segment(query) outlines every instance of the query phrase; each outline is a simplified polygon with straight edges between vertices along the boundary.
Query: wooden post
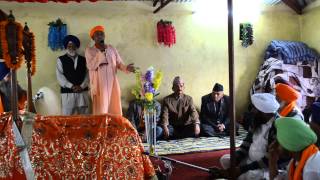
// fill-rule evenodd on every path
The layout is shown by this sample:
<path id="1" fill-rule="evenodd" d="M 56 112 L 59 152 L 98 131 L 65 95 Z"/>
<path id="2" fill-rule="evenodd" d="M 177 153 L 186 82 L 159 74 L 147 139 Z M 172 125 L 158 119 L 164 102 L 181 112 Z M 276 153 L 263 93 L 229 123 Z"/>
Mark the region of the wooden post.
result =
<path id="1" fill-rule="evenodd" d="M 235 123 L 235 100 L 234 71 L 234 44 L 233 39 L 234 41 L 233 32 L 233 4 L 232 0 L 228 0 L 228 49 L 229 69 L 229 91 L 230 99 L 229 110 L 229 115 L 231 123 L 230 124 L 230 145 L 231 165 L 231 175 L 232 179 L 236 179 L 235 174 Z"/>
<path id="2" fill-rule="evenodd" d="M 25 61 L 27 69 L 27 83 L 28 81 L 27 88 L 27 109 L 29 112 L 36 113 L 36 111 L 32 98 L 32 82 L 31 78 L 32 74 L 31 69 L 31 65 L 32 57 L 31 53 L 33 46 L 32 48 L 33 35 L 29 30 L 29 29 L 26 22 L 25 24 L 23 36 L 23 42 Z"/>
<path id="3" fill-rule="evenodd" d="M 17 79 L 16 70 L 12 69 L 10 70 L 11 76 L 11 107 L 13 119 L 14 122 L 17 122 L 18 118 L 18 100 L 17 96 L 18 98 L 17 89 Z"/>
<path id="4" fill-rule="evenodd" d="M 8 24 L 5 28 L 4 31 L 6 32 L 8 45 L 8 49 L 12 64 L 16 64 L 18 63 L 17 58 L 19 52 L 17 38 L 18 37 L 17 30 L 16 31 L 17 27 L 13 22 L 15 21 L 14 15 L 13 17 L 12 12 L 11 10 L 8 18 L 9 23 Z M 12 68 L 11 69 L 11 106 L 13 121 L 16 122 L 17 122 L 18 118 L 18 100 L 17 85 L 17 81 L 16 70 Z"/>

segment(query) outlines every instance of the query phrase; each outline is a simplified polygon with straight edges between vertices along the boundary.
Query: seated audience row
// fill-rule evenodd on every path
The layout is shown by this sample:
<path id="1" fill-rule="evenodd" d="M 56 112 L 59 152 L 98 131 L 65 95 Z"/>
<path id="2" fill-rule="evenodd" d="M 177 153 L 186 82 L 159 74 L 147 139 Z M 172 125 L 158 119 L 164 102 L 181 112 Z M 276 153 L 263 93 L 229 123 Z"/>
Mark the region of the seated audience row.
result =
<path id="1" fill-rule="evenodd" d="M 210 137 L 213 136 L 227 135 L 230 121 L 228 117 L 229 101 L 229 97 L 223 94 L 223 86 L 217 82 L 214 86 L 212 92 L 202 97 L 200 117 L 196 109 L 191 96 L 184 94 L 185 85 L 183 79 L 178 76 L 173 79 L 172 87 L 173 93 L 167 96 L 163 100 L 162 108 L 159 103 L 155 100 L 157 121 L 158 125 L 157 130 L 157 138 L 172 139 L 191 137 L 204 136 Z M 130 102 L 127 117 L 142 135 L 144 133 L 143 110 L 142 103 L 136 100 Z"/>

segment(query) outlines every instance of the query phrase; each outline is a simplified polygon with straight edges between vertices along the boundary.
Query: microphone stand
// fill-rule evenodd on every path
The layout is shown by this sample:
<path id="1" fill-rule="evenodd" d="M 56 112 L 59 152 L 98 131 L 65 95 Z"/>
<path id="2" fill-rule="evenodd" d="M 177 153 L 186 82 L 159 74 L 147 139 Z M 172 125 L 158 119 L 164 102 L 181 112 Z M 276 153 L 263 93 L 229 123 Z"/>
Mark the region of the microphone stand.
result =
<path id="1" fill-rule="evenodd" d="M 144 154 L 154 158 L 159 159 L 163 161 L 168 161 L 179 164 L 185 166 L 195 169 L 206 172 L 210 174 L 211 174 L 211 171 L 207 168 L 205 168 L 191 164 L 177 160 L 170 158 L 162 156 L 152 155 L 147 152 L 144 152 Z"/>

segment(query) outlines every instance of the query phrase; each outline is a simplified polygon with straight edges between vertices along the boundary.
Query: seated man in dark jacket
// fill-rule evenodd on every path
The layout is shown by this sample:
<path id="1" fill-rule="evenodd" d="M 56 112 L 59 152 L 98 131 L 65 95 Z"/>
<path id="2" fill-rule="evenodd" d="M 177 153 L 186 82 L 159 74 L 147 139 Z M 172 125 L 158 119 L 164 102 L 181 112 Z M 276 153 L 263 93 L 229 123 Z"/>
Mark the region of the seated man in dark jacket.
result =
<path id="1" fill-rule="evenodd" d="M 9 72 L 4 78 L 4 79 L 0 81 L 0 94 L 1 100 L 3 104 L 3 108 L 4 112 L 7 112 L 12 111 L 11 102 L 11 75 Z M 18 109 L 21 110 L 25 108 L 25 104 L 27 99 L 27 93 L 17 82 L 17 86 L 18 104 Z"/>
<path id="2" fill-rule="evenodd" d="M 127 113 L 126 112 L 126 116 L 138 132 L 141 137 L 144 142 L 146 137 L 145 132 L 145 126 L 144 115 L 143 102 L 140 100 L 135 99 L 135 100 L 130 101 Z M 158 101 L 154 100 L 154 104 L 156 112 L 156 122 L 158 123 L 160 119 L 161 108 L 161 104 Z M 161 129 L 158 125 L 157 127 L 156 132 L 156 138 L 159 139 L 162 134 L 162 127 Z"/>
<path id="3" fill-rule="evenodd" d="M 216 83 L 213 88 L 212 93 L 206 95 L 202 97 L 201 106 L 200 118 L 201 124 L 201 132 L 202 136 L 213 137 L 211 136 L 219 135 L 223 135 L 228 134 L 229 126 L 230 123 L 228 115 L 229 111 L 229 97 L 225 95 L 224 94 L 222 85 L 218 83 Z"/>

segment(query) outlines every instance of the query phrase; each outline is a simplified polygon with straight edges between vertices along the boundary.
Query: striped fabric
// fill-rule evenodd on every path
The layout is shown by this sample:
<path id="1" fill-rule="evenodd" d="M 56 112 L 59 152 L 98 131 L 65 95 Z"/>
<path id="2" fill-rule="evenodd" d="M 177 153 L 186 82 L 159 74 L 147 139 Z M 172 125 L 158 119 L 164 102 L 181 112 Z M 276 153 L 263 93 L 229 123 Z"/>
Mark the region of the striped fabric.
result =
<path id="1" fill-rule="evenodd" d="M 319 55 L 312 49 L 308 47 L 305 43 L 300 42 L 286 41 L 277 40 L 273 40 L 267 48 L 265 56 L 265 59 L 270 59 L 268 58 L 272 57 L 283 60 L 285 64 L 295 64 L 299 61 L 315 61 L 319 59 Z"/>
<path id="2" fill-rule="evenodd" d="M 199 152 L 213 151 L 217 150 L 228 149 L 230 148 L 230 137 L 228 136 L 225 136 L 221 137 L 208 137 L 192 138 L 188 138 L 176 140 L 164 141 L 158 141 L 156 147 L 156 153 L 159 155 L 180 154 Z M 239 131 L 240 136 L 236 136 L 236 147 L 239 147 L 241 145 L 242 141 L 246 136 L 246 131 L 242 128 L 240 128 Z M 148 143 L 143 144 L 146 151 L 148 148 Z"/>

